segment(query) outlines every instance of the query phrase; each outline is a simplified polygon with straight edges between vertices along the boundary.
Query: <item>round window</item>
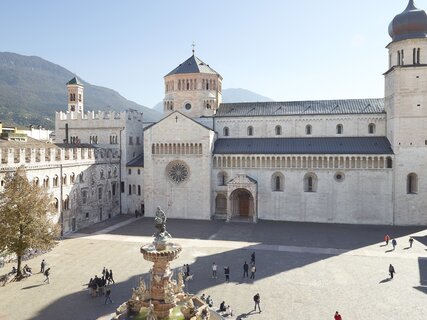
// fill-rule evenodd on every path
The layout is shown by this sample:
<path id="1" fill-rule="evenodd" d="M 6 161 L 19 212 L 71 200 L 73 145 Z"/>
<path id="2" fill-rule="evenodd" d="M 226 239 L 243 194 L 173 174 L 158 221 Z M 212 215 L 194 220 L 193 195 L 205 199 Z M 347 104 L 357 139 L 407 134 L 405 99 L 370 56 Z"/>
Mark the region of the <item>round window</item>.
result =
<path id="1" fill-rule="evenodd" d="M 185 104 L 185 108 L 186 110 L 190 110 L 192 106 L 190 105 L 192 104 L 189 103 Z"/>
<path id="2" fill-rule="evenodd" d="M 181 161 L 174 161 L 170 163 L 169 163 L 167 167 L 166 168 L 166 173 L 171 181 L 177 184 L 179 184 L 187 179 L 189 175 L 189 169 L 185 162 Z"/>
<path id="3" fill-rule="evenodd" d="M 341 182 L 343 181 L 345 176 L 344 177 L 344 173 L 340 172 L 337 172 L 334 177 L 336 181 Z"/>

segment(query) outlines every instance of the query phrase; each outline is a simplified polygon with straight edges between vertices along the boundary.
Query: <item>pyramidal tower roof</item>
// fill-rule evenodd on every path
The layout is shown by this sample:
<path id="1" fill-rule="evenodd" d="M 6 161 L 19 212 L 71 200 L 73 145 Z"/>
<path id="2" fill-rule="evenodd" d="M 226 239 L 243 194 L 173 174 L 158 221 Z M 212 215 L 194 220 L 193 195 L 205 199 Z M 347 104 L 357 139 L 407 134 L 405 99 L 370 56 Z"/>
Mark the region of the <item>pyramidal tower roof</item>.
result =
<path id="1" fill-rule="evenodd" d="M 177 67 L 166 75 L 167 76 L 178 74 L 203 73 L 212 74 L 216 74 L 220 76 L 222 78 L 218 73 L 207 64 L 205 63 L 193 54 L 192 56 L 182 63 Z"/>
<path id="2" fill-rule="evenodd" d="M 83 84 L 77 77 L 73 77 L 71 80 L 66 83 L 66 85 L 79 85 L 83 86 Z"/>

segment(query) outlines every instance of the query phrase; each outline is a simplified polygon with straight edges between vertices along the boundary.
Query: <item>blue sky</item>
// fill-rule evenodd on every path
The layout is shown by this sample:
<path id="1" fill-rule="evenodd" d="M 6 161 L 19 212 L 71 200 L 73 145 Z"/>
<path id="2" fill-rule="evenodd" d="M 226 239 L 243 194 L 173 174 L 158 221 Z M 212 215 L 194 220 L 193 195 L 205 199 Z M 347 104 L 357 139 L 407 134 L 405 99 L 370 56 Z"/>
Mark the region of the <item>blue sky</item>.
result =
<path id="1" fill-rule="evenodd" d="M 90 83 L 115 89 L 127 98 L 141 104 L 151 107 L 163 98 L 163 76 L 191 56 L 191 43 L 196 42 L 196 55 L 223 75 L 223 88 L 245 88 L 277 100 L 296 100 L 383 97 L 383 74 L 386 70 L 388 61 L 386 46 L 390 41 L 387 31 L 389 22 L 406 7 L 408 0 L 359 0 L 355 1 L 335 0 L 264 0 L 260 1 L 242 0 L 223 0 L 207 1 L 185 0 L 177 1 L 155 0 L 77 0 L 71 1 L 49 0 L 2 0 L 0 4 L 0 51 L 7 51 L 27 55 L 35 55 L 65 67 Z M 419 0 L 415 2 L 419 8 L 427 9 L 427 0 Z"/>

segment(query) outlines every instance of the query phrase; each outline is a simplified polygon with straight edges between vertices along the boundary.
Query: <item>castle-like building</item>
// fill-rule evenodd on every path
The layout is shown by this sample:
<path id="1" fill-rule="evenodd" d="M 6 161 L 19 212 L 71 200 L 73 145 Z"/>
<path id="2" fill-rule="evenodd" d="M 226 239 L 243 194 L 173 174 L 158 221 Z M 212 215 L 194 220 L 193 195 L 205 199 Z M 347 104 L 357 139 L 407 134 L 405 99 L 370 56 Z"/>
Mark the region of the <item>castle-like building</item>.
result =
<path id="1" fill-rule="evenodd" d="M 411 0 L 405 10 L 394 18 L 389 27 L 391 42 L 387 45 L 389 68 L 385 73 L 385 98 L 340 100 L 240 103 L 221 103 L 222 76 L 194 55 L 165 76 L 164 119 L 144 130 L 144 200 L 147 213 L 153 213 L 157 205 L 167 208 L 170 217 L 198 219 L 218 218 L 255 220 L 259 219 L 341 223 L 410 225 L 427 223 L 427 14 L 416 8 Z"/>
<path id="2" fill-rule="evenodd" d="M 152 215 L 159 204 L 171 218 L 245 220 L 256 222 L 258 219 L 339 223 L 405 225 L 427 224 L 427 15 L 410 0 L 406 9 L 392 20 L 389 27 L 391 42 L 387 45 L 389 69 L 385 71 L 385 98 L 372 99 L 239 103 L 222 103 L 222 75 L 193 55 L 165 76 L 164 118 L 158 122 L 144 127 L 142 114 L 134 109 L 123 112 L 85 112 L 84 107 L 84 87 L 76 77 L 67 83 L 68 111 L 56 113 L 54 144 L 7 134 L 0 141 L 0 189 L 6 175 L 24 165 L 30 179 L 53 194 L 57 212 L 53 213 L 66 233 L 122 213 L 144 213 Z"/>

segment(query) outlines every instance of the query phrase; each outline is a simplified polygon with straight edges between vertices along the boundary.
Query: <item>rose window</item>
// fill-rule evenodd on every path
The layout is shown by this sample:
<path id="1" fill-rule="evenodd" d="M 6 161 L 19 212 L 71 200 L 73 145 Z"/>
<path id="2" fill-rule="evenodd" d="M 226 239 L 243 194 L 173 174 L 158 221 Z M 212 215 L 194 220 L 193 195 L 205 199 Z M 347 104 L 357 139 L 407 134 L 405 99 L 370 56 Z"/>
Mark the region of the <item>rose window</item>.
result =
<path id="1" fill-rule="evenodd" d="M 170 180 L 175 183 L 178 184 L 184 181 L 188 178 L 189 174 L 189 169 L 185 163 L 181 161 L 174 161 L 169 164 L 166 169 L 167 175 L 168 175 Z"/>

